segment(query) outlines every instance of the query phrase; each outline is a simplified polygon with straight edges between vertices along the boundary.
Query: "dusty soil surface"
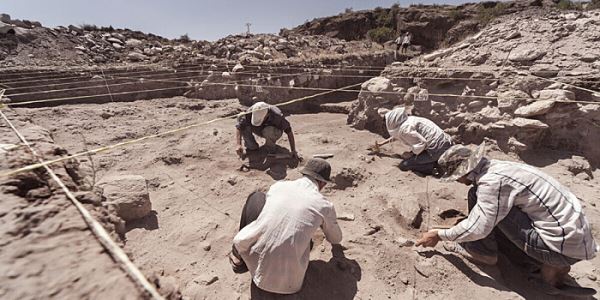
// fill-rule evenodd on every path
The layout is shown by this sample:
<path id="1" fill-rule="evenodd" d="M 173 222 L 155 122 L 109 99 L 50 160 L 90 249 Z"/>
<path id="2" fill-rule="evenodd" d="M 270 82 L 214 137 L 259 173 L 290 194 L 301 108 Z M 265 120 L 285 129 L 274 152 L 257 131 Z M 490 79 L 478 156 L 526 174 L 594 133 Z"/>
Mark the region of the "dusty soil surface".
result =
<path id="1" fill-rule="evenodd" d="M 466 212 L 466 187 L 455 183 L 446 183 L 400 171 L 395 165 L 401 161 L 395 154 L 403 151 L 399 145 L 388 146 L 384 154 L 371 156 L 365 149 L 381 136 L 368 132 L 355 130 L 346 125 L 347 114 L 320 113 L 289 116 L 301 154 L 306 158 L 318 153 L 330 153 L 336 184 L 325 188 L 324 193 L 335 205 L 339 216 L 348 216 L 351 221 L 339 221 L 343 231 L 346 260 L 341 262 L 331 260 L 330 248 L 320 232 L 314 239 L 315 243 L 301 298 L 310 299 L 556 299 L 543 294 L 529 281 L 525 271 L 502 258 L 498 268 L 481 268 L 446 252 L 440 244 L 433 250 L 400 246 L 401 239 L 415 239 L 420 233 L 437 224 L 451 224 Z M 231 271 L 227 257 L 246 195 L 257 189 L 265 189 L 277 178 L 295 179 L 301 175 L 286 162 L 270 159 L 248 172 L 238 171 L 243 162 L 234 154 L 234 120 L 228 120 L 99 154 L 93 157 L 93 171 L 89 159 L 82 159 L 80 168 L 87 172 L 94 172 L 98 182 L 105 176 L 120 174 L 142 175 L 148 180 L 154 213 L 140 221 L 127 224 L 125 248 L 145 274 L 157 273 L 175 278 L 185 299 L 250 299 L 250 275 L 236 275 Z M 235 113 L 243 109 L 235 100 L 207 101 L 179 97 L 127 103 L 68 105 L 53 108 L 17 109 L 17 114 L 29 116 L 35 124 L 49 129 L 55 141 L 72 153 Z M 562 161 L 570 157 L 569 153 L 542 151 L 526 162 L 540 167 L 568 186 L 581 198 L 596 237 L 600 213 L 596 206 L 600 200 L 600 171 L 591 180 L 582 180 L 572 175 Z M 576 264 L 570 274 L 582 285 L 599 289 L 600 261 L 596 259 Z M 516 160 L 490 146 L 489 157 Z M 92 250 L 97 260 L 108 260 L 108 256 L 100 251 Z M 119 298 L 132 295 L 124 289 L 115 290 Z M 103 272 L 110 264 L 98 263 L 98 271 Z M 40 260 L 23 268 L 39 268 Z M 54 260 L 62 263 L 71 256 L 65 255 Z M 93 282 L 91 278 L 81 277 L 78 282 Z M 288 147 L 284 138 L 278 144 Z"/>

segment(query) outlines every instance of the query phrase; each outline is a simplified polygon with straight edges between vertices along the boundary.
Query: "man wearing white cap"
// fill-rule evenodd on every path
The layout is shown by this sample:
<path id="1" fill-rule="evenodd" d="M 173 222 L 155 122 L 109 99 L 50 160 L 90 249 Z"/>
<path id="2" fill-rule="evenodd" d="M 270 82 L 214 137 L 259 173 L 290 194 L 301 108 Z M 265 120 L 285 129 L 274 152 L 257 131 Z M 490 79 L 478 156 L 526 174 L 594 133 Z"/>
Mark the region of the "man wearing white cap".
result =
<path id="1" fill-rule="evenodd" d="M 243 137 L 246 150 L 251 151 L 259 150 L 259 146 L 254 136 L 255 135 L 265 138 L 265 147 L 270 150 L 281 137 L 284 131 L 287 134 L 292 154 L 294 157 L 298 157 L 296 149 L 294 137 L 290 123 L 284 117 L 280 109 L 264 102 L 257 102 L 248 109 L 250 113 L 240 116 L 236 125 L 237 133 L 236 131 L 237 151 L 238 155 L 243 155 L 244 151 L 242 144 L 242 137 Z"/>
<path id="2" fill-rule="evenodd" d="M 410 152 L 406 153 L 403 157 L 408 157 L 400 163 L 400 168 L 404 171 L 415 171 L 425 175 L 432 175 L 437 164 L 437 161 L 444 152 L 453 145 L 453 143 L 450 136 L 444 132 L 441 128 L 431 121 L 425 118 L 414 116 L 408 116 L 404 107 L 399 107 L 389 111 L 385 110 L 385 120 L 387 129 L 391 138 L 380 143 L 376 143 L 376 147 L 384 145 L 394 140 L 399 140 L 410 148 Z"/>
<path id="3" fill-rule="evenodd" d="M 551 286 L 549 292 L 565 289 L 564 281 L 572 265 L 581 260 L 589 260 L 595 257 L 598 248 L 595 241 L 579 200 L 569 189 L 537 168 L 521 163 L 488 159 L 484 157 L 484 143 L 474 150 L 462 145 L 453 146 L 445 152 L 439 160 L 439 166 L 444 172 L 443 181 L 454 181 L 473 186 L 468 193 L 469 217 L 448 230 L 432 230 L 424 234 L 417 244 L 426 247 L 433 247 L 441 240 L 455 242 L 444 246 L 447 250 L 458 253 L 475 262 L 491 265 L 497 264 L 498 243 L 496 239 L 500 234 L 540 265 L 540 274 L 543 280 Z"/>

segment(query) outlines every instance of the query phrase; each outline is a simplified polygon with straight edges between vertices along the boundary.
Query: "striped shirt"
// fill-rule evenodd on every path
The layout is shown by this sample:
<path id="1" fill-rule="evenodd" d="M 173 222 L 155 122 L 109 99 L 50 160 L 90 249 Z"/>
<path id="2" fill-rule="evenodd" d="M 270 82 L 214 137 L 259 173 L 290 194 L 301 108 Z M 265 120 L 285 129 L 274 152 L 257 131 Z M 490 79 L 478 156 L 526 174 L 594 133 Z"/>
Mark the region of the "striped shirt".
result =
<path id="1" fill-rule="evenodd" d="M 476 241 L 485 238 L 499 222 L 507 216 L 511 208 L 515 206 L 528 215 L 532 222 L 532 226 L 550 249 L 568 257 L 587 260 L 592 259 L 597 251 L 597 246 L 591 234 L 591 229 L 583 212 L 580 202 L 576 196 L 556 180 L 534 167 L 524 164 L 513 162 L 494 160 L 485 160 L 472 172 L 477 189 L 477 202 L 467 218 L 452 228 L 437 232 L 441 239 L 460 242 Z"/>

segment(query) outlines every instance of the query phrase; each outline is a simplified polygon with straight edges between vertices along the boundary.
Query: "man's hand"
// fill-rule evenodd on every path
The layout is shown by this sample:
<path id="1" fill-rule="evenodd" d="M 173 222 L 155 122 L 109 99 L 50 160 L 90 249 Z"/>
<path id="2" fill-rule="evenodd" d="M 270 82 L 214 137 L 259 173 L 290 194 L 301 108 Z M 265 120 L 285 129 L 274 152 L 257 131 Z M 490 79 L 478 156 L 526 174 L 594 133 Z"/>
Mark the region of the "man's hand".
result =
<path id="1" fill-rule="evenodd" d="M 412 157 L 413 156 L 415 155 L 412 152 L 408 151 L 405 152 L 401 154 L 401 158 L 406 159 L 408 159 Z"/>
<path id="2" fill-rule="evenodd" d="M 380 151 L 380 145 L 376 140 L 374 144 L 375 145 L 370 146 L 367 150 L 369 150 L 375 153 L 379 153 Z"/>
<path id="3" fill-rule="evenodd" d="M 243 146 L 239 145 L 237 149 L 236 150 L 237 155 L 241 157 L 243 157 L 244 154 L 244 150 Z"/>
<path id="4" fill-rule="evenodd" d="M 433 229 L 423 234 L 421 238 L 416 242 L 415 246 L 431 247 L 435 247 L 440 240 L 440 238 L 438 234 L 438 230 Z"/>
<path id="5" fill-rule="evenodd" d="M 297 161 L 302 161 L 303 159 L 298 153 L 297 151 L 292 151 L 292 158 L 299 160 Z"/>

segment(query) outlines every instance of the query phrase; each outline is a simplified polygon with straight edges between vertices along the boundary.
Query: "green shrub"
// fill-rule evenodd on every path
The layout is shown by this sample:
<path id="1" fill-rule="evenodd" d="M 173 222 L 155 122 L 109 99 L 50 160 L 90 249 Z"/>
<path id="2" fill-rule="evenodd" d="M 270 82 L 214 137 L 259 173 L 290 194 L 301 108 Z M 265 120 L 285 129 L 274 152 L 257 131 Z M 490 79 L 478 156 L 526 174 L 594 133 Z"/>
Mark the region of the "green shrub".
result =
<path id="1" fill-rule="evenodd" d="M 583 10 L 583 4 L 580 2 L 575 2 L 568 0 L 560 0 L 557 4 L 557 8 L 561 10 Z"/>
<path id="2" fill-rule="evenodd" d="M 588 4 L 587 9 L 589 10 L 596 9 L 600 8 L 600 0 L 593 0 Z"/>
<path id="3" fill-rule="evenodd" d="M 506 9 L 509 8 L 507 4 L 502 2 L 498 2 L 494 7 L 487 8 L 483 6 L 484 5 L 479 6 L 478 13 L 478 18 L 479 22 L 483 25 L 486 25 L 496 18 L 504 14 Z"/>
<path id="4" fill-rule="evenodd" d="M 452 20 L 457 21 L 459 21 L 465 18 L 465 16 L 464 12 L 460 9 L 454 9 L 449 12 L 449 16 Z"/>
<path id="5" fill-rule="evenodd" d="M 87 24 L 83 23 L 85 24 L 80 25 L 80 29 L 81 28 L 86 31 L 98 31 L 98 27 L 95 25 L 91 24 Z"/>
<path id="6" fill-rule="evenodd" d="M 191 40 L 187 33 L 186 34 L 179 36 L 181 37 L 177 40 L 183 43 L 187 43 L 192 41 Z"/>
<path id="7" fill-rule="evenodd" d="M 369 38 L 371 40 L 378 43 L 384 43 L 395 38 L 395 30 L 392 29 L 387 27 L 377 27 L 379 28 L 372 29 L 367 32 L 367 35 Z"/>

